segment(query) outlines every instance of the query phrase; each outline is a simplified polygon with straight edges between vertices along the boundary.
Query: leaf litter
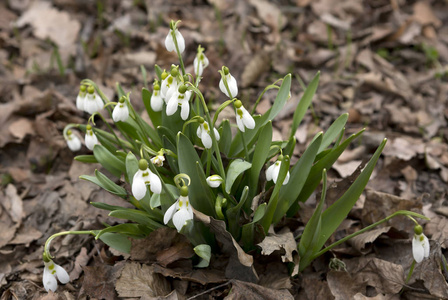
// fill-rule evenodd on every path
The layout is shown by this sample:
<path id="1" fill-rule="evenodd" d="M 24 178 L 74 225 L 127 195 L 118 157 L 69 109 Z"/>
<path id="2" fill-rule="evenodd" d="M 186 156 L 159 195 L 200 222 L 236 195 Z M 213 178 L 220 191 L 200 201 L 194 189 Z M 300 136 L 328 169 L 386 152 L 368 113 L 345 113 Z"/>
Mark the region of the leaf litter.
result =
<path id="1" fill-rule="evenodd" d="M 194 1 L 143 1 L 101 2 L 103 6 L 68 0 L 48 1 L 12 1 L 0 4 L 0 172 L 1 176 L 0 227 L 0 291 L 3 299 L 74 299 L 99 298 L 184 299 L 191 297 L 242 299 L 248 295 L 254 299 L 397 299 L 401 296 L 411 300 L 426 297 L 448 298 L 446 276 L 439 267 L 442 254 L 446 255 L 447 231 L 448 149 L 446 64 L 448 60 L 447 3 L 438 1 L 328 1 L 205 1 L 199 5 Z M 367 158 L 384 137 L 390 139 L 367 190 L 331 240 L 337 240 L 400 209 L 422 212 L 432 218 L 423 228 L 432 241 L 430 259 L 417 266 L 409 282 L 403 283 L 413 258 L 411 250 L 412 224 L 408 220 L 394 219 L 374 231 L 363 234 L 318 259 L 304 272 L 292 278 L 285 262 L 295 262 L 292 242 L 308 219 L 306 211 L 316 203 L 313 197 L 303 206 L 303 213 L 293 220 L 282 220 L 256 251 L 244 253 L 235 240 L 225 234 L 219 221 L 199 216 L 221 240 L 223 251 L 212 256 L 210 268 L 194 269 L 191 261 L 192 247 L 173 230 L 156 230 L 145 240 L 132 240 L 131 256 L 124 256 L 89 238 L 76 237 L 69 241 L 54 240 L 53 247 L 58 253 L 58 263 L 69 271 L 72 281 L 54 293 L 45 293 L 41 284 L 43 243 L 52 233 L 73 228 L 100 228 L 102 222 L 118 222 L 89 205 L 89 201 L 125 205 L 121 200 L 78 178 L 80 174 L 92 174 L 96 167 L 75 162 L 60 133 L 67 123 L 83 123 L 87 118 L 76 110 L 75 101 L 80 80 L 89 77 L 99 82 L 107 96 L 113 100 L 115 81 L 138 97 L 142 81 L 138 65 L 144 64 L 151 77 L 154 61 L 168 67 L 173 58 L 164 52 L 165 26 L 171 18 L 181 18 L 188 48 L 194 49 L 199 43 L 206 49 L 215 70 L 225 63 L 243 84 L 243 101 L 253 102 L 263 86 L 272 83 L 277 73 L 292 73 L 296 79 L 289 102 L 297 104 L 302 92 L 299 81 L 308 84 L 318 69 L 322 72 L 321 82 L 313 103 L 313 113 L 308 113 L 296 134 L 298 141 L 293 160 L 299 157 L 319 126 L 325 129 L 343 112 L 351 112 L 345 133 L 352 134 L 367 125 L 369 131 L 329 173 L 329 198 L 337 199 L 359 164 Z M 200 84 L 208 88 L 206 98 L 216 98 L 218 75 L 210 71 Z M 292 116 L 286 110 L 273 125 L 276 136 L 287 135 L 284 129 Z M 276 93 L 265 93 L 258 109 L 273 102 Z M 190 53 L 185 59 L 190 65 L 194 58 Z M 239 275 L 253 283 L 235 280 Z M 61 57 L 62 65 L 57 65 L 57 54 Z M 80 154 L 89 154 L 85 147 Z"/>

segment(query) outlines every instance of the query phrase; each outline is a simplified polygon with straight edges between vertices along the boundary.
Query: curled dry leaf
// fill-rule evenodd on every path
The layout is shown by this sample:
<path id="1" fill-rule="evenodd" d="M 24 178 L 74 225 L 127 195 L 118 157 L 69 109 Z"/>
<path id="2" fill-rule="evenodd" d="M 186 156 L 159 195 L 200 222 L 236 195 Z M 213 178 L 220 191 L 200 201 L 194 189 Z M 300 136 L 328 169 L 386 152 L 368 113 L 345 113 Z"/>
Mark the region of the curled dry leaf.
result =
<path id="1" fill-rule="evenodd" d="M 223 299 L 228 300 L 233 300 L 248 299 L 261 300 L 265 299 L 278 300 L 293 300 L 294 298 L 288 290 L 276 290 L 263 287 L 252 283 L 244 282 L 237 280 L 232 280 L 232 288 L 228 296 Z"/>
<path id="2" fill-rule="evenodd" d="M 387 233 L 391 228 L 390 226 L 386 226 L 388 227 L 379 228 L 372 230 L 369 231 L 354 237 L 348 241 L 355 249 L 361 253 L 365 254 L 371 251 L 369 246 L 368 248 L 368 244 L 373 243 L 378 237 L 384 233 Z"/>
<path id="3" fill-rule="evenodd" d="M 215 235 L 216 240 L 222 244 L 222 252 L 230 256 L 230 259 L 226 269 L 226 277 L 241 279 L 246 281 L 255 282 L 259 279 L 253 265 L 253 257 L 245 253 L 245 252 L 226 229 L 226 225 L 224 221 L 217 220 L 198 211 L 193 209 L 194 215 L 197 220 L 205 224 Z"/>
<path id="4" fill-rule="evenodd" d="M 294 256 L 298 255 L 297 249 L 297 245 L 292 232 L 288 230 L 277 234 L 273 233 L 269 234 L 261 243 L 257 244 L 262 250 L 262 255 L 270 255 L 275 251 L 279 250 L 283 252 L 282 259 L 283 262 L 294 262 Z"/>

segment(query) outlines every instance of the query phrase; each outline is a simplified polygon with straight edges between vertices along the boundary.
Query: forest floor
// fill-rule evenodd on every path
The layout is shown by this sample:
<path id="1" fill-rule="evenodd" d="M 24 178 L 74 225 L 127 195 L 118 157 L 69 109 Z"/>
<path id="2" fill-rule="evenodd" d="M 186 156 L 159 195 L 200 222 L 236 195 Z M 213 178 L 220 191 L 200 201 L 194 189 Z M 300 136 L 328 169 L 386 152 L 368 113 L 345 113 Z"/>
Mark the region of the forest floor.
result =
<path id="1" fill-rule="evenodd" d="M 448 244 L 448 142 L 448 67 L 448 2 L 428 0 L 409 1 L 395 0 L 244 0 L 139 0 L 114 1 L 63 0 L 41 1 L 22 0 L 0 2 L 0 289 L 1 299 L 321 299 L 448 299 L 447 272 L 440 266 Z M 388 141 L 366 191 L 333 237 L 332 242 L 373 223 L 398 210 L 411 210 L 429 217 L 422 225 L 431 242 L 430 258 L 417 265 L 409 281 L 405 283 L 412 261 L 413 223 L 403 217 L 391 220 L 385 226 L 344 244 L 318 259 L 302 273 L 292 279 L 282 261 L 283 250 L 264 257 L 257 253 L 255 267 L 260 279 L 253 283 L 226 278 L 220 270 L 197 271 L 181 260 L 175 264 L 161 265 L 155 256 L 176 239 L 172 231 L 155 234 L 143 245 L 152 249 L 152 260 L 139 260 L 135 249 L 131 256 L 118 253 L 90 237 L 71 236 L 53 241 L 55 260 L 70 273 L 70 283 L 58 287 L 57 293 L 47 293 L 42 284 L 43 263 L 42 258 L 43 245 L 50 235 L 60 231 L 99 228 L 103 221 L 113 225 L 117 220 L 90 205 L 90 200 L 120 205 L 120 199 L 79 178 L 83 174 L 91 175 L 98 166 L 73 161 L 74 155 L 90 153 L 84 146 L 77 154 L 69 150 L 62 135 L 63 128 L 70 123 L 86 124 L 88 116 L 77 110 L 75 103 L 80 81 L 86 77 L 95 81 L 109 98 L 117 100 L 115 86 L 118 81 L 125 91 L 131 91 L 131 102 L 141 111 L 145 108 L 139 100 L 144 83 L 140 67 L 145 66 L 150 84 L 155 76 L 154 64 L 167 68 L 178 58 L 165 50 L 164 42 L 171 19 L 182 20 L 179 26 L 186 41 L 185 62 L 189 72 L 199 44 L 204 47 L 210 62 L 200 86 L 212 108 L 223 102 L 218 86 L 220 66 L 227 65 L 238 81 L 242 102 L 252 105 L 265 86 L 290 73 L 293 79 L 291 99 L 274 121 L 274 141 L 287 135 L 293 111 L 303 93 L 303 89 L 320 70 L 320 83 L 312 105 L 297 132 L 296 160 L 315 134 L 326 129 L 341 114 L 348 112 L 347 135 L 366 127 L 365 132 L 329 171 L 330 197 L 353 180 L 350 176 L 362 162 L 369 158 L 385 137 Z M 277 228 L 280 237 L 282 226 L 299 233 L 316 204 L 310 198 L 296 218 L 283 221 Z M 275 93 L 267 92 L 256 110 L 262 114 L 275 100 Z"/>

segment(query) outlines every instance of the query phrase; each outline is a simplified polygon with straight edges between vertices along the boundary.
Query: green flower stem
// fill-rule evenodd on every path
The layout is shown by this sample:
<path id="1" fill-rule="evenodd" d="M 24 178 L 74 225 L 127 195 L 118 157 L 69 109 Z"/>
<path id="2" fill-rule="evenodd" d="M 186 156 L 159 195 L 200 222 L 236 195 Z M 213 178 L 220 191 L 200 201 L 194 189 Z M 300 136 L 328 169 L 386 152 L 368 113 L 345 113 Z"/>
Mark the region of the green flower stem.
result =
<path id="1" fill-rule="evenodd" d="M 50 247 L 51 241 L 55 238 L 59 236 L 67 235 L 71 234 L 76 235 L 86 235 L 90 234 L 96 236 L 99 231 L 100 230 L 90 230 L 86 231 L 67 231 L 56 233 L 49 237 L 45 243 L 44 248 L 44 253 L 49 259 L 53 258 L 50 253 Z"/>
<path id="2" fill-rule="evenodd" d="M 128 106 L 132 112 L 130 115 L 136 122 L 144 136 L 145 136 L 145 144 L 152 149 L 150 146 L 151 146 L 151 143 L 148 141 L 150 140 L 142 124 L 141 125 L 141 120 L 139 116 L 134 109 L 129 100 L 128 96 L 127 95 L 126 100 Z"/>
<path id="3" fill-rule="evenodd" d="M 172 35 L 176 50 L 176 52 L 178 56 L 182 72 L 182 75 L 185 75 L 186 73 L 182 56 L 179 50 L 177 39 L 175 34 L 175 30 L 171 30 L 171 35 Z"/>
<path id="4" fill-rule="evenodd" d="M 99 113 L 95 113 L 100 116 L 100 117 L 106 125 L 111 133 L 112 133 L 120 147 L 124 150 L 126 149 L 112 128 L 102 115 L 102 114 Z"/>
<path id="5" fill-rule="evenodd" d="M 408 283 L 413 273 L 416 263 L 416 262 L 414 259 L 411 265 L 410 269 L 405 281 L 406 285 Z"/>
<path id="6" fill-rule="evenodd" d="M 214 129 L 214 125 L 211 120 L 210 114 L 204 98 L 202 94 L 199 89 L 194 86 L 190 83 L 189 82 L 190 88 L 194 93 L 198 95 L 201 102 L 203 106 L 204 112 L 207 122 L 211 127 L 210 131 L 210 135 L 212 139 L 213 149 L 216 154 L 216 157 L 218 162 L 219 172 L 222 179 L 223 177 L 223 184 L 225 181 L 225 172 L 221 157 L 220 149 L 215 136 Z"/>
<path id="7" fill-rule="evenodd" d="M 430 219 L 426 217 L 417 213 L 412 212 L 410 211 L 400 210 L 385 218 L 379 221 L 364 228 L 359 231 L 349 235 L 325 248 L 313 255 L 312 260 L 322 255 L 333 248 L 358 235 L 368 231 L 383 223 L 384 223 L 393 218 L 397 216 L 403 215 L 406 216 L 412 216 L 423 219 L 428 220 Z"/>
<path id="8" fill-rule="evenodd" d="M 162 189 L 172 198 L 173 202 L 176 201 L 177 197 L 177 196 L 171 193 L 170 188 L 169 190 L 166 184 L 160 175 L 157 169 L 150 161 L 150 159 L 147 155 L 146 159 L 149 161 L 148 166 L 148 168 L 159 177 L 162 185 Z"/>
<path id="9" fill-rule="evenodd" d="M 211 163 L 212 155 L 212 150 L 210 149 L 206 149 L 207 153 L 207 160 L 206 173 L 206 177 L 210 176 Z"/>
<path id="10" fill-rule="evenodd" d="M 71 123 L 66 125 L 63 131 L 63 136 L 66 140 L 68 139 L 67 132 L 69 129 L 74 128 L 74 127 L 79 128 L 80 124 Z"/>
<path id="11" fill-rule="evenodd" d="M 241 132 L 241 137 L 245 153 L 246 161 L 249 161 L 250 160 L 247 146 L 244 136 L 244 134 L 245 133 Z"/>
<path id="12" fill-rule="evenodd" d="M 251 114 L 252 116 L 255 112 L 256 108 L 261 100 L 262 97 L 268 90 L 273 89 L 280 89 L 280 87 L 276 85 L 279 81 L 283 80 L 283 78 L 280 79 L 276 81 L 271 85 L 267 86 L 260 95 L 256 102 L 255 103 L 252 109 Z"/>

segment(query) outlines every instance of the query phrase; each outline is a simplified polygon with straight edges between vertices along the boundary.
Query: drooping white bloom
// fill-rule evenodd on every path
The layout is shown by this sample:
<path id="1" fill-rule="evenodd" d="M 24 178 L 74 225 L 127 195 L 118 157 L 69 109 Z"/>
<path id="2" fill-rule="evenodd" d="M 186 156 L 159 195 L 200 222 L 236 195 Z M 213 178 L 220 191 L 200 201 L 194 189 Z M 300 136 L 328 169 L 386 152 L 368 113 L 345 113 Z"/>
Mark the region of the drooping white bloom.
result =
<path id="1" fill-rule="evenodd" d="M 430 253 L 430 247 L 428 238 L 423 234 L 423 230 L 421 226 L 417 225 L 414 230 L 414 236 L 412 242 L 412 249 L 414 260 L 418 263 L 420 263 L 424 258 L 428 258 Z"/>
<path id="2" fill-rule="evenodd" d="M 47 261 L 49 262 L 44 262 L 43 283 L 44 287 L 47 292 L 51 290 L 51 291 L 55 292 L 57 290 L 58 284 L 56 278 L 63 284 L 64 284 L 68 283 L 70 278 L 66 270 L 60 266 L 56 264 L 51 260 Z"/>
<path id="3" fill-rule="evenodd" d="M 247 110 L 245 109 L 240 100 L 236 100 L 234 105 L 236 109 L 236 122 L 238 127 L 240 131 L 245 132 L 245 128 L 251 129 L 255 128 L 255 122 L 253 118 Z"/>
<path id="4" fill-rule="evenodd" d="M 74 152 L 77 151 L 79 151 L 81 148 L 81 142 L 79 138 L 75 134 L 74 135 L 70 129 L 68 131 L 67 129 L 66 140 L 67 144 L 70 150 Z"/>
<path id="5" fill-rule="evenodd" d="M 203 70 L 209 65 L 209 61 L 205 54 L 201 52 L 195 58 L 193 63 L 194 69 L 195 74 L 198 76 L 202 76 Z"/>
<path id="6" fill-rule="evenodd" d="M 87 113 L 92 114 L 99 111 L 99 110 L 103 108 L 103 103 L 100 97 L 95 93 L 94 88 L 93 86 L 89 86 L 87 89 L 87 94 L 86 98 L 84 102 L 84 109 Z"/>
<path id="7" fill-rule="evenodd" d="M 86 127 L 85 144 L 88 149 L 93 151 L 94 146 L 97 144 L 99 144 L 99 142 L 95 134 L 92 129 L 91 125 L 87 125 Z"/>
<path id="8" fill-rule="evenodd" d="M 150 185 L 150 188 L 153 193 L 160 194 L 162 190 L 162 186 L 160 178 L 155 174 L 149 170 L 147 161 L 142 158 L 139 162 L 139 170 L 135 174 L 133 178 L 132 187 L 132 193 L 137 200 L 141 200 L 146 194 L 147 189 L 145 185 Z"/>
<path id="9" fill-rule="evenodd" d="M 212 175 L 208 177 L 207 177 L 206 181 L 209 186 L 213 188 L 216 188 L 220 186 L 223 181 L 223 179 L 218 175 Z"/>
<path id="10" fill-rule="evenodd" d="M 187 88 L 185 85 L 181 85 L 175 95 L 174 95 L 168 100 L 166 111 L 167 116 L 170 116 L 174 114 L 177 110 L 178 106 L 182 107 L 181 108 L 181 116 L 182 120 L 186 120 L 188 118 L 190 110 L 189 100 L 191 96 L 192 92 L 187 90 Z"/>
<path id="11" fill-rule="evenodd" d="M 212 139 L 210 133 L 210 129 L 209 124 L 205 121 L 201 123 L 197 129 L 197 135 L 201 140 L 203 144 L 206 149 L 210 149 L 212 146 Z M 214 134 L 217 141 L 219 141 L 220 137 L 218 130 L 216 128 L 212 128 L 214 129 Z"/>
<path id="12" fill-rule="evenodd" d="M 180 83 L 176 77 L 175 79 L 172 75 L 168 75 L 162 82 L 161 90 L 160 91 L 162 99 L 164 99 L 165 103 L 168 103 L 171 98 L 177 93 L 179 86 Z"/>
<path id="13" fill-rule="evenodd" d="M 172 218 L 173 223 L 178 231 L 182 231 L 181 230 L 187 221 L 193 219 L 193 212 L 189 200 L 188 195 L 186 196 L 180 196 L 177 200 L 173 205 L 169 207 L 164 216 L 164 224 L 167 224 Z"/>
<path id="14" fill-rule="evenodd" d="M 158 112 L 162 110 L 163 108 L 164 99 L 162 97 L 160 87 L 158 84 L 154 86 L 154 90 L 151 99 L 150 104 L 153 111 Z"/>
<path id="15" fill-rule="evenodd" d="M 77 110 L 78 109 L 84 111 L 85 102 L 87 93 L 86 88 L 86 86 L 82 85 L 81 84 L 79 91 L 76 101 Z"/>
<path id="16" fill-rule="evenodd" d="M 173 31 L 171 28 L 165 40 L 165 45 L 167 50 L 171 52 L 176 51 L 175 43 L 173 37 Z M 175 39 L 176 37 L 178 48 L 181 55 L 184 52 L 185 48 L 185 41 L 182 35 L 177 28 L 174 31 Z"/>
<path id="17" fill-rule="evenodd" d="M 159 153 L 159 154 L 152 158 L 151 157 L 151 162 L 155 165 L 159 167 L 162 167 L 163 165 L 164 160 L 165 162 L 165 158 L 163 154 L 164 153 Z"/>
<path id="18" fill-rule="evenodd" d="M 278 178 L 282 161 L 282 160 L 279 156 L 279 159 L 272 165 L 266 170 L 266 180 L 268 181 L 273 180 L 275 184 L 276 183 Z M 283 185 L 286 185 L 289 181 L 290 175 L 289 170 L 283 182 Z"/>
<path id="19" fill-rule="evenodd" d="M 118 121 L 125 122 L 129 117 L 129 109 L 127 105 L 126 101 L 124 97 L 122 97 L 119 101 L 117 105 L 115 107 L 112 113 L 112 117 L 115 123 L 116 122 L 120 122 Z"/>
<path id="20" fill-rule="evenodd" d="M 223 75 L 219 83 L 219 87 L 221 91 L 231 99 L 235 98 L 237 96 L 238 92 L 238 88 L 236 79 L 231 75 L 227 67 L 223 68 Z M 226 88 L 224 80 L 226 81 L 229 91 Z M 230 90 L 230 95 L 229 93 Z"/>

